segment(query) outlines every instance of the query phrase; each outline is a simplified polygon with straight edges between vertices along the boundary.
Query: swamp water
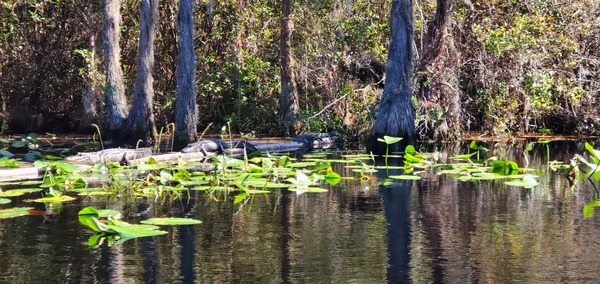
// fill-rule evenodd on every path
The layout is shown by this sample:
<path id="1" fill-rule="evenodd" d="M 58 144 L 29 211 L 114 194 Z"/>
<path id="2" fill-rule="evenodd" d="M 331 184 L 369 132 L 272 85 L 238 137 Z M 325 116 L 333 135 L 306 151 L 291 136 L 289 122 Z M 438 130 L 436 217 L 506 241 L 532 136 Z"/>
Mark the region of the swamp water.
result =
<path id="1" fill-rule="evenodd" d="M 436 171 L 421 172 L 421 180 L 401 180 L 389 183 L 381 182 L 386 175 L 399 175 L 401 170 L 380 170 L 364 178 L 341 163 L 333 163 L 333 170 L 343 176 L 354 176 L 354 180 L 342 180 L 336 186 L 321 185 L 330 190 L 323 193 L 298 193 L 275 189 L 267 195 L 257 194 L 237 204 L 223 194 L 191 191 L 189 196 L 164 202 L 155 202 L 153 198 L 139 198 L 129 204 L 114 198 L 91 196 L 72 202 L 49 204 L 25 203 L 26 199 L 38 197 L 40 193 L 12 199 L 10 206 L 28 206 L 37 208 L 33 215 L 0 220 L 0 283 L 406 283 L 576 283 L 597 283 L 600 278 L 600 213 L 593 215 L 590 203 L 600 197 L 590 179 L 580 179 L 571 187 L 564 170 L 553 171 L 547 166 L 546 145 L 537 145 L 524 161 L 523 146 L 504 146 L 493 149 L 485 156 L 495 155 L 537 169 L 539 185 L 529 189 L 505 185 L 503 180 L 477 181 L 462 181 L 447 175 L 436 175 Z M 160 227 L 169 234 L 128 240 L 120 245 L 110 245 L 106 242 L 90 247 L 87 242 L 93 232 L 78 222 L 77 212 L 87 206 L 116 209 L 122 212 L 124 220 L 133 223 L 155 216 L 178 216 L 203 220 L 200 225 Z M 575 155 L 586 153 L 582 143 L 550 142 L 549 147 L 550 159 L 567 162 Z M 441 151 L 442 162 L 452 155 L 470 151 L 464 148 Z"/>

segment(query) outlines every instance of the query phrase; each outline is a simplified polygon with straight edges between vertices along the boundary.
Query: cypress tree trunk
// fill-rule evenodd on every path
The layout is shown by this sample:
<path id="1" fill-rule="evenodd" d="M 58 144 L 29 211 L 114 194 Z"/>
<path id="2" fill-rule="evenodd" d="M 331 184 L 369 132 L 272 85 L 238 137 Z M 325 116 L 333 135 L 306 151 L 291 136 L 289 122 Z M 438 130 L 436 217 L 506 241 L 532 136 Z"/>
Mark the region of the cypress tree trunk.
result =
<path id="1" fill-rule="evenodd" d="M 127 103 L 124 92 L 123 77 L 123 72 L 120 65 L 120 51 L 119 42 L 121 33 L 120 28 L 122 21 L 120 9 L 123 0 L 104 0 L 104 21 L 103 25 L 104 33 L 104 57 L 106 73 L 106 128 L 106 136 L 113 137 L 120 129 L 127 114 Z"/>
<path id="2" fill-rule="evenodd" d="M 194 4 L 194 0 L 180 0 L 180 5 L 178 14 L 179 40 L 178 60 L 176 73 L 177 77 L 177 91 L 174 146 L 175 150 L 180 150 L 188 144 L 197 141 L 196 130 L 198 118 L 198 111 L 195 92 L 195 58 L 193 40 L 195 31 L 193 18 Z"/>
<path id="3" fill-rule="evenodd" d="M 292 69 L 291 36 L 293 28 L 293 22 L 290 16 L 291 12 L 292 0 L 282 0 L 282 15 L 281 38 L 280 52 L 281 64 L 281 91 L 279 99 L 279 120 L 281 131 L 283 135 L 295 135 L 294 123 L 299 109 L 298 102 L 298 93 L 296 84 Z"/>
<path id="4" fill-rule="evenodd" d="M 140 39 L 137 64 L 137 70 L 136 79 L 134 85 L 134 95 L 131 110 L 121 134 L 122 140 L 129 144 L 136 144 L 138 140 L 142 140 L 144 145 L 149 145 L 156 139 L 157 135 L 152 107 L 153 95 L 154 95 L 152 70 L 154 66 L 154 43 L 158 18 L 158 0 L 142 0 L 140 6 Z"/>
<path id="5" fill-rule="evenodd" d="M 446 39 L 447 31 L 454 5 L 455 0 L 437 0 L 435 16 L 429 24 L 424 40 L 422 55 L 416 68 L 416 76 L 419 87 L 419 99 L 432 102 L 424 105 L 434 105 L 438 104 L 445 112 L 444 121 L 429 134 L 433 139 L 440 139 L 459 138 L 461 130 L 461 115 L 460 94 L 457 88 L 452 88 L 451 85 L 458 86 L 458 79 L 456 73 L 451 71 L 459 64 L 456 55 L 452 51 L 452 42 L 447 43 Z M 445 47 L 449 51 L 442 55 L 442 51 Z"/>
<path id="6" fill-rule="evenodd" d="M 384 91 L 379 107 L 377 118 L 368 145 L 370 150 L 378 154 L 385 153 L 386 145 L 376 140 L 386 135 L 404 138 L 401 142 L 390 145 L 391 151 L 403 151 L 405 146 L 411 144 L 416 144 L 416 136 L 414 123 L 415 115 L 411 100 L 412 96 L 411 83 L 413 29 L 412 0 L 393 0 L 391 8 L 390 33 L 390 38 Z"/>
<path id="7" fill-rule="evenodd" d="M 94 23 L 94 17 L 93 0 L 88 0 L 88 28 L 89 36 L 88 40 L 89 58 L 85 58 L 88 60 L 86 74 L 84 77 L 87 82 L 82 96 L 82 110 L 81 120 L 78 127 L 80 131 L 91 129 L 91 124 L 97 123 L 98 117 L 97 103 L 98 99 L 98 91 L 97 72 L 98 72 L 96 64 L 97 61 L 96 56 L 96 47 L 95 43 L 96 39 L 96 35 L 94 31 L 94 27 L 96 23 Z"/>

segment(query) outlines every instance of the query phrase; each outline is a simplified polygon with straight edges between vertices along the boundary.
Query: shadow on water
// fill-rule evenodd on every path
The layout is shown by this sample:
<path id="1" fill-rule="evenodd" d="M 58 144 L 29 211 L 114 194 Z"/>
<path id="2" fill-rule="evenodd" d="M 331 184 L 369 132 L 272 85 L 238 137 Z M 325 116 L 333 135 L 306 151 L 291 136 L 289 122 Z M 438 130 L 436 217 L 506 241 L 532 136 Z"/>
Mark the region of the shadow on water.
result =
<path id="1" fill-rule="evenodd" d="M 389 185 L 379 185 L 380 194 L 383 200 L 385 215 L 387 222 L 388 265 L 387 278 L 389 283 L 409 283 L 410 261 L 411 221 L 411 193 L 413 181 L 405 180 Z M 399 169 L 381 169 L 377 172 L 377 176 L 381 181 L 391 175 L 399 175 L 403 174 L 403 170 Z M 403 163 L 401 159 L 394 158 L 388 160 L 388 165 L 393 166 L 402 166 Z M 385 165 L 384 159 L 380 157 L 376 161 L 377 166 Z"/>

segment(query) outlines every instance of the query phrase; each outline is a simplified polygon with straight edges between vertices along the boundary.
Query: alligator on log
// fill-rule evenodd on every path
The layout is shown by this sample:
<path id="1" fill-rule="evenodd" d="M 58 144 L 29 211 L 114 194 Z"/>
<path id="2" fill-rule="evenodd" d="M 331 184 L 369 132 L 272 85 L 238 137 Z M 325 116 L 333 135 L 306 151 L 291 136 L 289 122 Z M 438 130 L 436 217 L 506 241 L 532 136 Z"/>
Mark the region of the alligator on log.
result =
<path id="1" fill-rule="evenodd" d="M 204 139 L 189 145 L 180 151 L 183 153 L 190 153 L 199 152 L 205 155 L 209 153 L 215 153 L 220 154 L 225 153 L 229 149 L 243 149 L 247 153 L 251 153 L 259 151 L 254 145 L 246 140 L 239 141 L 239 142 L 219 140 L 220 139 Z"/>
<path id="2" fill-rule="evenodd" d="M 93 152 L 79 153 L 75 156 L 67 157 L 66 161 L 71 163 L 92 165 L 101 162 L 118 162 L 122 165 L 132 165 L 145 158 L 151 157 L 158 161 L 175 161 L 180 158 L 188 161 L 200 160 L 209 156 L 215 156 L 220 154 L 239 155 L 248 154 L 256 152 L 290 152 L 295 157 L 301 158 L 305 154 L 311 152 L 316 148 L 323 148 L 327 145 L 331 145 L 335 141 L 335 137 L 328 134 L 305 134 L 297 137 L 291 142 L 255 145 L 245 140 L 239 141 L 230 141 L 215 139 L 204 139 L 194 143 L 190 144 L 179 152 L 153 155 L 151 148 L 128 149 L 116 148 Z"/>
<path id="3" fill-rule="evenodd" d="M 79 153 L 76 155 L 65 158 L 67 162 L 78 164 L 95 164 L 101 162 L 116 162 L 127 163 L 131 160 L 139 159 L 151 156 L 152 154 L 152 149 L 150 148 L 126 149 L 118 148 L 114 148 L 93 152 L 89 152 Z"/>

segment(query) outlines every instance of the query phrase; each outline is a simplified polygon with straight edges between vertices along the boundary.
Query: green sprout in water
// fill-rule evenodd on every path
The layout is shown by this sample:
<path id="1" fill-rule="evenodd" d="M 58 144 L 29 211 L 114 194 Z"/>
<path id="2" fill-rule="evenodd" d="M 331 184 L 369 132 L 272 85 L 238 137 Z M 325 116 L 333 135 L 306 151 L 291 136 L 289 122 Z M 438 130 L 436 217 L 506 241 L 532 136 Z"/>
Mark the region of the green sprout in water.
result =
<path id="1" fill-rule="evenodd" d="M 377 140 L 386 144 L 385 164 L 386 168 L 387 166 L 388 168 L 389 145 L 394 144 L 402 140 L 404 138 L 399 137 L 385 136 L 382 138 L 378 138 Z"/>

